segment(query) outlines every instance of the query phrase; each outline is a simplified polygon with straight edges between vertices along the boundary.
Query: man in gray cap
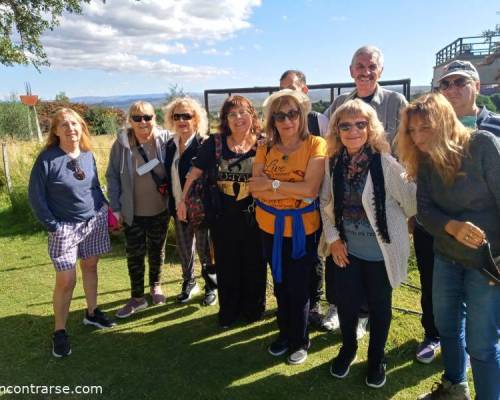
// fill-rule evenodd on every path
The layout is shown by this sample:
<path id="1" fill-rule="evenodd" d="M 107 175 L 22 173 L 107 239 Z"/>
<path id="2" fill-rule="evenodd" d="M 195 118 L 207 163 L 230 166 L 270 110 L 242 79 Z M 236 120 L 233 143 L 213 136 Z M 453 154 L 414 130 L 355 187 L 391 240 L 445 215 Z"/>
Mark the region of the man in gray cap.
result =
<path id="1" fill-rule="evenodd" d="M 477 97 L 480 92 L 480 80 L 479 75 L 474 65 L 468 61 L 455 60 L 451 62 L 444 67 L 441 75 L 438 80 L 438 86 L 439 90 L 448 100 L 452 105 L 458 117 L 465 126 L 486 130 L 500 137 L 500 115 L 490 112 L 486 107 L 480 108 L 476 105 L 476 101 Z"/>

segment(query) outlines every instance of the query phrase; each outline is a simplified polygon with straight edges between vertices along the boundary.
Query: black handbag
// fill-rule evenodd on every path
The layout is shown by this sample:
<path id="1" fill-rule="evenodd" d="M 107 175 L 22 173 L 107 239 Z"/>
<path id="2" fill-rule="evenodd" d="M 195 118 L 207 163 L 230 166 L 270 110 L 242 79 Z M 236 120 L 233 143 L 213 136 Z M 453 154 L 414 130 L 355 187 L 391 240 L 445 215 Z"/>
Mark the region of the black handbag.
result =
<path id="1" fill-rule="evenodd" d="M 490 243 L 486 240 L 477 250 L 481 252 L 482 264 L 480 272 L 488 278 L 490 285 L 495 286 L 500 286 L 500 256 L 495 258 L 492 253 Z"/>

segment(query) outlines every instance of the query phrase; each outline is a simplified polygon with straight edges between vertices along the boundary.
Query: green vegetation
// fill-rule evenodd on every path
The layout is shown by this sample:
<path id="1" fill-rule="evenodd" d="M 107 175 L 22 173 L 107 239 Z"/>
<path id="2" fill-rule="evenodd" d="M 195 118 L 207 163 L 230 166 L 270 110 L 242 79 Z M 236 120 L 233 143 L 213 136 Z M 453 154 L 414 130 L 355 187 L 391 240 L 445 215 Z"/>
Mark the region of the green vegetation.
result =
<path id="1" fill-rule="evenodd" d="M 110 109 L 103 107 L 90 107 L 87 111 L 84 117 L 88 125 L 90 130 L 93 135 L 99 135 L 112 134 L 116 132 L 118 128 L 118 123 L 116 114 Z"/>
<path id="2" fill-rule="evenodd" d="M 476 102 L 476 104 L 480 107 L 486 106 L 487 109 L 494 112 L 498 110 L 496 104 L 492 101 L 492 96 L 478 95 Z"/>
<path id="3" fill-rule="evenodd" d="M 5 209 L 0 209 L 0 250 L 3 258 L 0 264 L 3 300 L 0 304 L 0 345 L 4 367 L 0 369 L 0 385 L 101 385 L 106 399 L 225 399 L 249 400 L 312 399 L 412 399 L 429 388 L 440 376 L 442 365 L 439 359 L 433 365 L 421 365 L 414 361 L 415 346 L 423 333 L 417 316 L 395 312 L 387 346 L 388 378 L 386 386 L 379 390 L 370 389 L 363 384 L 366 365 L 367 337 L 360 341 L 359 357 L 347 379 L 341 381 L 331 377 L 328 371 L 329 363 L 340 347 L 340 334 L 312 331 L 310 357 L 302 366 L 288 366 L 282 358 L 273 358 L 267 354 L 266 347 L 277 333 L 275 318 L 275 302 L 269 286 L 266 317 L 260 322 L 249 325 L 239 325 L 227 331 L 217 328 L 217 307 L 202 307 L 199 303 L 201 296 L 186 305 L 175 304 L 174 297 L 180 291 L 181 269 L 175 257 L 171 235 L 163 275 L 163 287 L 168 297 L 166 306 L 152 307 L 106 331 L 94 330 L 81 324 L 85 304 L 80 277 L 75 291 L 68 324 L 73 353 L 68 359 L 54 359 L 50 354 L 50 337 L 53 326 L 51 294 L 55 274 L 47 254 L 46 233 L 32 230 Z M 104 310 L 113 314 L 129 298 L 129 285 L 121 237 L 114 237 L 112 253 L 102 258 L 99 265 L 99 303 Z M 403 286 L 394 292 L 394 306 L 419 309 L 418 291 Z M 409 282 L 418 286 L 418 275 L 412 261 Z M 69 395 L 68 399 L 83 398 Z"/>
<path id="4" fill-rule="evenodd" d="M 36 137 L 36 128 L 34 114 L 28 111 L 28 107 L 27 107 L 16 100 L 17 95 L 13 94 L 9 100 L 4 102 L 0 102 L 0 141 L 19 139 L 27 140 L 31 138 L 30 129 L 30 123 L 31 125 L 31 131 Z"/>

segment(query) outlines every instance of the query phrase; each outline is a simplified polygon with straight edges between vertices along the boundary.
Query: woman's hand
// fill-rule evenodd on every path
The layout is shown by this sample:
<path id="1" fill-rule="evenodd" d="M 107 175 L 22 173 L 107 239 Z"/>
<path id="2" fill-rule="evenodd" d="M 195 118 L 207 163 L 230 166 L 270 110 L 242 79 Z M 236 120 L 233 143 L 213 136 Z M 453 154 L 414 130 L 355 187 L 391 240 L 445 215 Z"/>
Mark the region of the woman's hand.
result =
<path id="1" fill-rule="evenodd" d="M 347 249 L 346 244 L 340 239 L 337 240 L 331 244 L 331 252 L 334 263 L 340 267 L 346 267 L 349 263 Z"/>
<path id="2" fill-rule="evenodd" d="M 186 222 L 187 220 L 187 212 L 186 205 L 183 199 L 177 206 L 177 218 L 181 221 Z"/>
<path id="3" fill-rule="evenodd" d="M 455 239 L 469 248 L 476 249 L 486 240 L 486 236 L 483 230 L 472 223 L 467 221 L 465 222 L 454 220 L 450 220 L 445 227 L 446 232 L 455 237 Z"/>
<path id="4" fill-rule="evenodd" d="M 249 179 L 249 187 L 251 192 L 256 192 L 270 190 L 271 188 L 271 179 L 270 179 L 266 176 L 254 176 Z"/>

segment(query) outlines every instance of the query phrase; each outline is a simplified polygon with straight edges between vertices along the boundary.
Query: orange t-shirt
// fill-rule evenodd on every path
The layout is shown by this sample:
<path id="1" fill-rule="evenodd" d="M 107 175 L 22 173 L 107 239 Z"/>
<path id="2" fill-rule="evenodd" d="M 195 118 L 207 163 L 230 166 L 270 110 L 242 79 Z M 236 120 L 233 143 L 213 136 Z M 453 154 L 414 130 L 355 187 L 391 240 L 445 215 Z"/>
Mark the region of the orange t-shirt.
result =
<path id="1" fill-rule="evenodd" d="M 306 170 L 310 159 L 314 157 L 327 157 L 327 145 L 325 140 L 321 137 L 310 135 L 300 146 L 297 150 L 287 156 L 282 153 L 273 146 L 268 152 L 266 146 L 260 146 L 258 147 L 254 163 L 259 164 L 264 164 L 264 173 L 271 179 L 277 179 L 284 182 L 300 182 L 304 180 Z M 256 207 L 256 217 L 259 227 L 264 231 L 270 234 L 274 234 L 274 226 L 275 216 L 263 210 L 259 207 Z M 277 209 L 296 209 L 306 207 L 308 204 L 303 201 L 292 198 L 287 199 L 275 200 L 261 200 L 265 204 L 271 206 Z M 313 233 L 320 228 L 320 215 L 318 209 L 308 213 L 302 214 L 306 236 Z M 292 237 L 292 217 L 288 215 L 285 219 L 284 237 Z"/>

